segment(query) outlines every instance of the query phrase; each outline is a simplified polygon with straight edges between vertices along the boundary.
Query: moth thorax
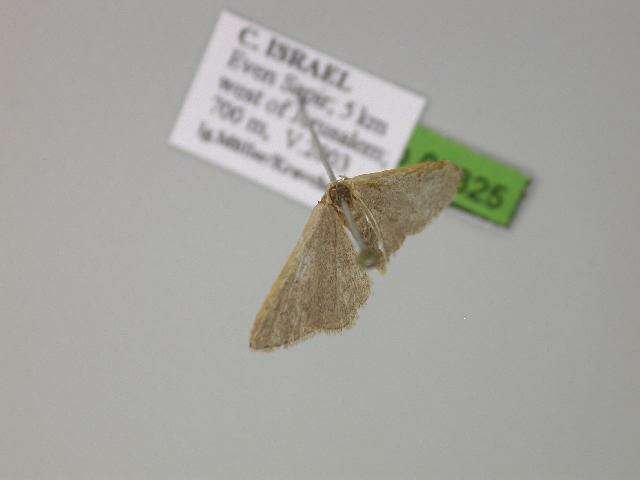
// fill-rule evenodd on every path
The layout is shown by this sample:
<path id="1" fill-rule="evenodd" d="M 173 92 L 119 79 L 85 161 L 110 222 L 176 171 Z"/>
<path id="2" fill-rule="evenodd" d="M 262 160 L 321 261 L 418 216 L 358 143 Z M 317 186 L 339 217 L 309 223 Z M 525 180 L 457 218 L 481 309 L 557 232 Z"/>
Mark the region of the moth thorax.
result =
<path id="1" fill-rule="evenodd" d="M 347 205 L 351 206 L 352 202 L 352 197 L 351 192 L 348 186 L 341 181 L 338 181 L 331 184 L 328 190 L 329 196 L 331 201 L 335 206 L 340 207 L 342 200 L 346 201 Z"/>

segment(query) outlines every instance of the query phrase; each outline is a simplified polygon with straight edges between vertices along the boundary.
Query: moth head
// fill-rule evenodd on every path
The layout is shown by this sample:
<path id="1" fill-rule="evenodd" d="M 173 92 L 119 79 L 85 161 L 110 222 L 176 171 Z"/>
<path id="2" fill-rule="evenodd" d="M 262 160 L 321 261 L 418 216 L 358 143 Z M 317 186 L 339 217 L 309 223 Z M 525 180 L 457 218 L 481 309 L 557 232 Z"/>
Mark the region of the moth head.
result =
<path id="1" fill-rule="evenodd" d="M 351 206 L 352 202 L 352 196 L 351 191 L 345 182 L 339 180 L 331 183 L 328 187 L 328 195 L 330 200 L 332 204 L 339 208 L 340 208 L 342 200 L 346 201 L 347 205 Z"/>

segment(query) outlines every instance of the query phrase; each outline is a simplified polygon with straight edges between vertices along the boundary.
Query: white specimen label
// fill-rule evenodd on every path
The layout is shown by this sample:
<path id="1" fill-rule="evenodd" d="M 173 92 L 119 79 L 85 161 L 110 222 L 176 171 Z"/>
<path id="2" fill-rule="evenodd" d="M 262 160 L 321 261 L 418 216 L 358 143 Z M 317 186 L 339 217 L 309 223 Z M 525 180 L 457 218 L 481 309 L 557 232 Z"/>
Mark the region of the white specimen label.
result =
<path id="1" fill-rule="evenodd" d="M 417 95 L 229 12 L 222 12 L 169 140 L 175 146 L 269 187 L 309 206 L 316 205 L 329 180 L 312 143 L 310 134 L 300 118 L 297 93 L 303 93 L 307 99 L 307 112 L 326 150 L 336 175 L 351 176 L 395 167 L 424 106 L 424 99 Z"/>

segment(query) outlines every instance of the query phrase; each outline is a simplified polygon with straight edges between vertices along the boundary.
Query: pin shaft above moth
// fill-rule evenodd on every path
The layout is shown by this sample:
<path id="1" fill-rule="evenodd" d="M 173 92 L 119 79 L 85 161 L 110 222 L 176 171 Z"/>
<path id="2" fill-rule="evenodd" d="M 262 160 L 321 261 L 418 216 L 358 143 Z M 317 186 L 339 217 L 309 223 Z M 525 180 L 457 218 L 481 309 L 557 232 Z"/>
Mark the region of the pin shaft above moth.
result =
<path id="1" fill-rule="evenodd" d="M 255 350 L 271 350 L 299 342 L 320 331 L 340 331 L 354 325 L 358 310 L 366 301 L 370 293 L 370 284 L 366 269 L 375 268 L 384 273 L 390 255 L 400 248 L 406 236 L 418 233 L 453 200 L 462 174 L 456 167 L 445 161 L 424 163 L 416 166 L 394 169 L 347 178 L 337 179 L 328 162 L 326 152 L 305 112 L 304 97 L 300 96 L 300 115 L 309 130 L 330 180 L 325 193 L 314 208 L 297 243 L 257 314 L 250 338 L 250 347 Z"/>

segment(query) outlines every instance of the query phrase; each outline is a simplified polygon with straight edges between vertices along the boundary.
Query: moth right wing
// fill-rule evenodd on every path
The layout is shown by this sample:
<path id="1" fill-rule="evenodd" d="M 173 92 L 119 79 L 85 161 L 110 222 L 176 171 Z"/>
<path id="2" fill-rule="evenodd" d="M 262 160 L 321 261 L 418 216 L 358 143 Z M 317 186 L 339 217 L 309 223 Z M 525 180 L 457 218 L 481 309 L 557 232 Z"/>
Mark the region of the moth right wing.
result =
<path id="1" fill-rule="evenodd" d="M 361 175 L 344 180 L 352 192 L 356 223 L 363 234 L 366 244 L 375 249 L 382 247 L 383 258 L 377 267 L 383 271 L 389 255 L 398 250 L 408 235 L 418 233 L 452 201 L 456 193 L 461 176 L 460 170 L 448 161 L 422 163 L 415 166 L 394 169 Z"/>
<path id="2" fill-rule="evenodd" d="M 370 287 L 367 274 L 358 264 L 353 246 L 334 208 L 322 200 L 314 208 L 298 242 L 285 264 L 258 313 L 250 336 L 250 348 L 257 350 L 269 350 L 282 346 L 287 346 L 307 338 L 319 330 L 336 331 L 352 326 L 355 321 L 359 307 L 364 304 L 369 295 Z"/>

